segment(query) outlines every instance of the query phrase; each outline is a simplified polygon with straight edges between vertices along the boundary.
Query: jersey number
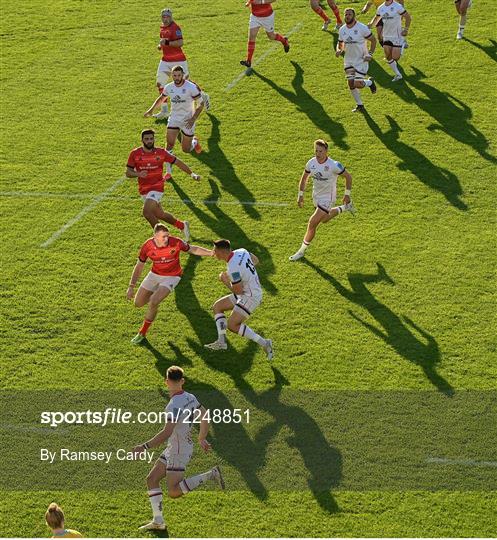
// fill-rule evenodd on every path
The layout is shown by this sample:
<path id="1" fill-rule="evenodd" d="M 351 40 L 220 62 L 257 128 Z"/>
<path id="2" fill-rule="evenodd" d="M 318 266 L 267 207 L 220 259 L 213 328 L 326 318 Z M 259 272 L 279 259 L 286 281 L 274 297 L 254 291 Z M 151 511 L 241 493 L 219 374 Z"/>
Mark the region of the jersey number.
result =
<path id="1" fill-rule="evenodd" d="M 251 261 L 247 259 L 246 263 L 246 267 L 254 276 L 255 272 L 255 267 Z"/>

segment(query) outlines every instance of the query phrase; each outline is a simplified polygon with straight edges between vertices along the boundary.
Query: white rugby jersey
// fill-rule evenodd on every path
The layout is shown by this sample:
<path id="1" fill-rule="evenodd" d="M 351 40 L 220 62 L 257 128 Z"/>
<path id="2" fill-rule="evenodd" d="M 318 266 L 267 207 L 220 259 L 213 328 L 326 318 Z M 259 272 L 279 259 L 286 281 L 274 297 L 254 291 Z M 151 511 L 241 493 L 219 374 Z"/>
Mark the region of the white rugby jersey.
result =
<path id="1" fill-rule="evenodd" d="M 262 290 L 254 263 L 253 263 L 249 253 L 244 247 L 233 251 L 227 263 L 227 272 L 232 284 L 238 283 L 242 282 L 243 294 L 249 296 L 262 296 Z"/>
<path id="2" fill-rule="evenodd" d="M 371 30 L 364 24 L 357 21 L 350 29 L 345 23 L 339 30 L 339 41 L 344 43 L 345 47 L 345 53 L 344 58 L 345 66 L 363 61 L 364 57 L 368 52 L 366 41 L 371 35 Z"/>
<path id="3" fill-rule="evenodd" d="M 387 7 L 384 2 L 378 9 L 376 15 L 381 17 L 383 22 L 383 40 L 388 40 L 388 38 L 392 38 L 401 39 L 402 37 L 401 33 L 402 29 L 402 21 L 401 17 L 406 11 L 402 5 L 394 1 Z"/>
<path id="4" fill-rule="evenodd" d="M 189 80 L 184 80 L 182 84 L 179 86 L 172 82 L 164 86 L 162 94 L 169 97 L 171 106 L 171 115 L 180 118 L 191 118 L 195 110 L 195 100 L 201 98 L 201 90 L 196 84 Z"/>
<path id="5" fill-rule="evenodd" d="M 345 168 L 342 164 L 328 157 L 325 162 L 320 163 L 316 157 L 312 157 L 307 163 L 305 167 L 305 172 L 310 173 L 313 180 L 313 197 L 331 196 L 336 190 L 337 176 L 344 172 Z"/>
<path id="6" fill-rule="evenodd" d="M 194 395 L 185 391 L 182 391 L 172 396 L 165 409 L 168 421 L 175 421 L 176 424 L 171 435 L 168 440 L 167 449 L 168 455 L 185 454 L 191 454 L 193 449 L 193 442 L 191 438 L 191 431 L 195 417 L 193 412 L 200 407 L 200 403 Z"/>

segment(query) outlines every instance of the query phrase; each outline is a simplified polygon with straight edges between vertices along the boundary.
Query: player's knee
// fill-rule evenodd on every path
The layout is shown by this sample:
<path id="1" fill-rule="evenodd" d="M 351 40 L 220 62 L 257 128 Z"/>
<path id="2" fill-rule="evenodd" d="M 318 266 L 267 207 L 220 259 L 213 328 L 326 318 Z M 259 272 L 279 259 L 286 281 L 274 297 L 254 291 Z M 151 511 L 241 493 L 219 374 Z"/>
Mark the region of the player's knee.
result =
<path id="1" fill-rule="evenodd" d="M 183 494 L 179 486 L 173 486 L 175 487 L 168 488 L 168 497 L 172 499 L 178 498 L 182 496 Z"/>
<path id="2" fill-rule="evenodd" d="M 268 39 L 273 40 L 275 40 L 276 37 L 274 32 L 267 32 L 267 35 Z"/>
<path id="3" fill-rule="evenodd" d="M 236 333 L 238 333 L 241 323 L 228 320 L 228 328 L 231 332 Z"/>
<path id="4" fill-rule="evenodd" d="M 351 88 L 351 90 L 355 88 L 355 83 L 354 79 L 348 79 L 348 86 L 350 90 Z"/>

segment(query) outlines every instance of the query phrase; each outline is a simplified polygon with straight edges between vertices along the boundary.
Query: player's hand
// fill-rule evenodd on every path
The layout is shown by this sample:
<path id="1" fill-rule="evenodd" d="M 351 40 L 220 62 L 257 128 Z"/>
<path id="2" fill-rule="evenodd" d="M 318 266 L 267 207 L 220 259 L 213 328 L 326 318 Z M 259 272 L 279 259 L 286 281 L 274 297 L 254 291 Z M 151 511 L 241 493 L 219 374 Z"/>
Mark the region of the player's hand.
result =
<path id="1" fill-rule="evenodd" d="M 343 204 L 349 204 L 351 200 L 351 199 L 349 195 L 344 195 L 343 200 Z"/>
<path id="2" fill-rule="evenodd" d="M 342 52 L 341 50 L 337 50 L 335 53 L 335 55 L 338 59 L 341 55 L 342 57 Z"/>
<path id="3" fill-rule="evenodd" d="M 157 45 L 157 50 L 159 50 L 160 52 L 161 48 L 161 45 L 159 45 L 161 44 Z"/>
<path id="4" fill-rule="evenodd" d="M 367 24 L 368 29 L 371 29 L 372 28 L 372 24 L 370 23 Z"/>
<path id="5" fill-rule="evenodd" d="M 403 36 L 407 36 L 408 34 L 408 29 L 404 29 L 401 31 L 401 35 Z"/>
<path id="6" fill-rule="evenodd" d="M 152 115 L 152 111 L 151 110 L 147 110 L 144 114 L 143 116 L 146 117 L 146 118 L 151 116 Z"/>
<path id="7" fill-rule="evenodd" d="M 127 300 L 129 301 L 133 300 L 134 296 L 134 287 L 129 286 L 127 290 L 126 297 Z"/>
<path id="8" fill-rule="evenodd" d="M 137 459 L 137 455 L 141 453 L 145 450 L 145 447 L 143 445 L 139 445 L 135 447 L 134 447 L 132 451 L 133 455 L 134 458 Z"/>
<path id="9" fill-rule="evenodd" d="M 372 60 L 372 56 L 370 54 L 366 54 L 364 57 L 364 61 L 369 62 Z"/>
<path id="10" fill-rule="evenodd" d="M 230 281 L 229 279 L 226 271 L 224 271 L 219 274 L 219 280 L 228 287 L 230 287 Z"/>
<path id="11" fill-rule="evenodd" d="M 137 172 L 137 177 L 142 178 L 146 178 L 148 176 L 148 172 L 145 170 L 141 170 Z"/>
<path id="12" fill-rule="evenodd" d="M 186 121 L 185 122 L 185 127 L 189 129 L 191 129 L 193 126 L 195 122 L 195 118 L 192 117 Z"/>
<path id="13" fill-rule="evenodd" d="M 304 199 L 303 197 L 299 197 L 297 201 L 297 204 L 299 208 L 302 208 L 304 205 Z"/>
<path id="14" fill-rule="evenodd" d="M 200 439 L 199 437 L 199 444 L 204 451 L 205 452 L 209 452 L 207 451 L 211 450 L 211 444 L 205 439 Z"/>
<path id="15" fill-rule="evenodd" d="M 253 2 L 253 0 L 247 0 L 247 2 L 245 4 L 246 7 L 249 7 Z"/>

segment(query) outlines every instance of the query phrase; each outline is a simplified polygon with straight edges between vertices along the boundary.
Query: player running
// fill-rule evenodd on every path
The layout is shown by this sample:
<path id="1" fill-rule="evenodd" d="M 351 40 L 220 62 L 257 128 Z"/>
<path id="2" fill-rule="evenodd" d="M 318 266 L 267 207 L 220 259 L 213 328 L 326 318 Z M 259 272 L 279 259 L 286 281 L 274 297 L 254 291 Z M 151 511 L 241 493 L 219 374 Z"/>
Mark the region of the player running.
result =
<path id="1" fill-rule="evenodd" d="M 288 39 L 278 33 L 274 33 L 274 13 L 271 4 L 277 0 L 248 0 L 245 5 L 250 8 L 251 12 L 249 20 L 249 29 L 247 49 L 247 56 L 245 60 L 241 60 L 240 64 L 249 68 L 251 67 L 252 59 L 255 50 L 256 38 L 260 28 L 263 27 L 269 40 L 276 40 L 282 43 L 285 53 L 289 52 L 290 46 Z"/>
<path id="2" fill-rule="evenodd" d="M 369 24 L 369 28 L 376 26 L 380 19 L 383 20 L 383 47 L 387 61 L 395 75 L 392 81 L 395 82 L 404 79 L 398 68 L 397 62 L 402 54 L 402 48 L 405 41 L 405 36 L 407 36 L 411 22 L 411 17 L 404 7 L 404 6 L 393 0 L 386 0 L 378 8 L 375 16 Z M 405 22 L 405 27 L 402 29 L 402 18 Z"/>
<path id="3" fill-rule="evenodd" d="M 289 261 L 296 261 L 303 257 L 315 235 L 317 227 L 322 223 L 326 223 L 337 216 L 345 212 L 356 213 L 351 199 L 352 177 L 342 164 L 330 158 L 327 153 L 328 145 L 326 141 L 319 139 L 314 142 L 315 156 L 307 162 L 299 184 L 297 203 L 301 209 L 304 204 L 304 192 L 310 175 L 313 180 L 313 199 L 315 210 L 308 222 L 307 230 L 300 248 L 295 254 L 289 257 Z M 346 183 L 342 206 L 332 207 L 336 200 L 337 180 L 338 175 L 343 175 Z"/>
<path id="4" fill-rule="evenodd" d="M 134 300 L 134 305 L 139 308 L 148 305 L 143 324 L 138 333 L 131 341 L 137 345 L 143 341 L 152 323 L 156 317 L 159 305 L 175 288 L 181 280 L 182 270 L 180 263 L 180 252 L 186 252 L 192 255 L 203 256 L 213 256 L 213 251 L 205 248 L 189 244 L 176 237 L 170 236 L 168 228 L 162 223 L 155 224 L 153 237 L 147 240 L 142 246 L 139 252 L 138 259 L 133 270 L 126 296 L 127 300 Z M 152 260 L 152 267 L 150 271 L 142 282 L 135 297 L 134 290 L 148 259 Z"/>
<path id="5" fill-rule="evenodd" d="M 171 113 L 168 120 L 166 136 L 167 147 L 166 148 L 168 152 L 172 152 L 180 131 L 182 132 L 181 144 L 183 152 L 189 153 L 194 150 L 198 154 L 202 150 L 198 139 L 194 134 L 196 121 L 204 108 L 204 105 L 200 87 L 195 83 L 186 79 L 183 68 L 179 65 L 173 67 L 172 72 L 173 81 L 164 87 L 161 94 L 144 114 L 145 118 L 151 116 L 154 109 L 169 98 L 171 105 Z M 171 179 L 171 164 L 166 165 L 166 180 Z"/>
<path id="6" fill-rule="evenodd" d="M 457 12 L 460 16 L 460 19 L 458 31 L 456 37 L 457 41 L 463 39 L 464 32 L 467 19 L 467 11 L 472 5 L 472 0 L 455 0 L 455 7 Z"/>
<path id="7" fill-rule="evenodd" d="M 162 10 L 161 15 L 162 23 L 160 29 L 160 40 L 156 48 L 163 53 L 158 67 L 156 79 L 157 87 L 160 93 L 170 77 L 173 69 L 176 65 L 180 65 L 183 69 L 185 75 L 185 79 L 189 79 L 189 72 L 187 60 L 182 48 L 184 43 L 182 31 L 180 27 L 173 19 L 172 9 L 167 8 Z M 167 102 L 164 102 L 159 113 L 152 115 L 159 120 L 167 117 L 169 113 L 169 108 Z M 202 95 L 207 111 L 209 108 L 209 95 L 202 91 Z"/>
<path id="8" fill-rule="evenodd" d="M 264 350 L 269 360 L 273 358 L 272 340 L 264 338 L 257 334 L 249 327 L 244 322 L 261 303 L 263 294 L 255 266 L 260 262 L 257 257 L 242 248 L 231 251 L 230 240 L 222 239 L 214 242 L 214 255 L 217 259 L 226 261 L 228 270 L 219 274 L 219 279 L 232 293 L 219 299 L 213 305 L 215 322 L 218 333 L 218 340 L 204 346 L 212 350 L 227 350 L 226 333 L 227 329 L 259 344 Z M 226 319 L 225 312 L 231 310 L 230 317 Z"/>
<path id="9" fill-rule="evenodd" d="M 149 523 L 140 527 L 139 530 L 164 530 L 166 526 L 162 511 L 163 492 L 160 486 L 161 479 L 166 478 L 167 490 L 169 497 L 176 498 L 183 496 L 194 490 L 207 481 L 215 481 L 221 489 L 225 488 L 224 480 L 219 466 L 215 466 L 209 471 L 184 479 L 185 470 L 193 454 L 193 445 L 191 434 L 193 424 L 199 421 L 200 425 L 198 440 L 200 446 L 206 453 L 211 449 L 211 445 L 206 439 L 209 428 L 209 423 L 206 416 L 206 410 L 194 395 L 183 390 L 184 380 L 184 370 L 177 366 L 170 366 L 167 371 L 165 381 L 170 396 L 170 400 L 165 408 L 166 418 L 164 428 L 151 439 L 133 449 L 135 455 L 151 448 L 160 447 L 167 439 L 167 446 L 147 476 L 148 493 L 154 519 Z"/>
<path id="10" fill-rule="evenodd" d="M 129 156 L 125 175 L 129 178 L 138 178 L 138 189 L 144 203 L 143 210 L 143 215 L 153 228 L 161 219 L 183 231 L 187 242 L 190 237 L 189 222 L 176 219 L 171 213 L 164 211 L 161 205 L 161 200 L 163 196 L 164 187 L 163 164 L 173 164 L 196 180 L 200 180 L 200 175 L 195 174 L 186 164 L 162 148 L 155 148 L 155 131 L 151 129 L 145 129 L 141 133 L 142 146 L 134 149 Z"/>
<path id="11" fill-rule="evenodd" d="M 369 28 L 365 24 L 361 23 L 356 20 L 356 14 L 354 9 L 349 8 L 344 11 L 345 24 L 340 28 L 339 33 L 336 51 L 336 57 L 344 56 L 344 68 L 349 88 L 356 103 L 356 107 L 352 112 L 364 112 L 365 108 L 360 97 L 359 89 L 369 87 L 373 95 L 377 90 L 376 85 L 373 79 L 365 79 L 371 59 L 376 47 L 376 40 Z M 366 45 L 366 40 L 371 43 L 369 51 Z"/>
<path id="12" fill-rule="evenodd" d="M 331 20 L 326 13 L 320 6 L 320 0 L 310 0 L 310 5 L 313 11 L 317 13 L 324 21 L 322 28 L 323 32 L 327 30 L 331 21 Z M 327 0 L 327 2 L 334 15 L 336 20 L 336 24 L 335 28 L 337 31 L 341 27 L 342 23 L 339 10 L 334 0 Z"/>
<path id="13" fill-rule="evenodd" d="M 383 4 L 384 0 L 368 0 L 364 6 L 361 11 L 362 14 L 366 14 L 373 5 L 377 8 Z M 376 29 L 379 43 L 383 47 L 383 36 L 382 38 L 383 30 L 383 21 L 381 18 L 376 25 Z M 398 4 L 404 5 L 404 0 L 397 0 Z M 404 39 L 404 48 L 407 48 L 407 43 Z"/>

